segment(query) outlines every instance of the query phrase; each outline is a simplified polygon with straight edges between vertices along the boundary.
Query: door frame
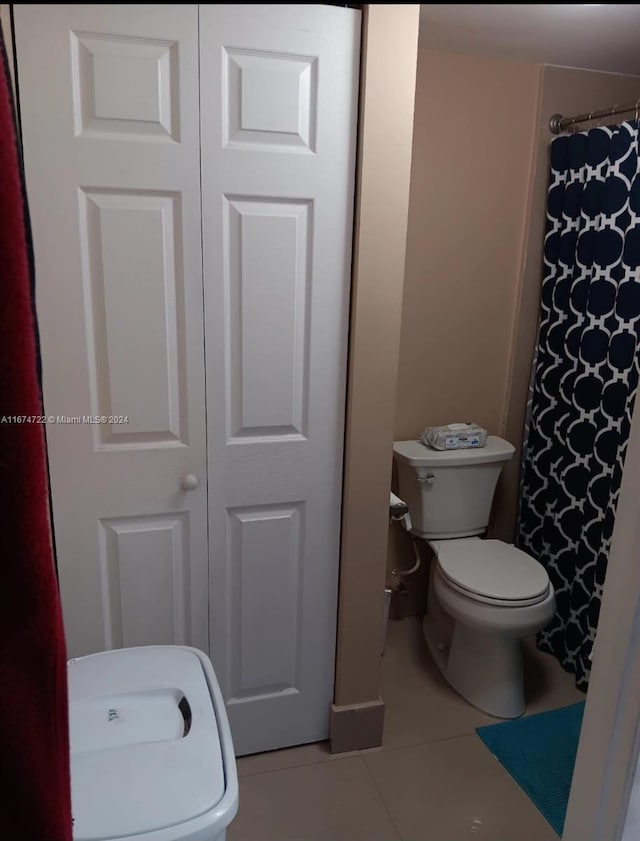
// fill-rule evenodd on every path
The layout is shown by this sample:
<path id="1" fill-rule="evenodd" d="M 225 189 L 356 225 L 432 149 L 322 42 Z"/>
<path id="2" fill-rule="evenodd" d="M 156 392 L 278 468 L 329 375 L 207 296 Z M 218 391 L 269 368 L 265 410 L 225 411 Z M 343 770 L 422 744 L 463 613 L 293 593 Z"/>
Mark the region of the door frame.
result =
<path id="1" fill-rule="evenodd" d="M 0 27 L 2 28 L 3 36 L 8 62 L 10 79 L 13 88 L 14 100 L 16 92 L 15 85 L 15 76 L 13 42 L 13 32 L 12 23 L 11 4 L 0 4 Z"/>
<path id="2" fill-rule="evenodd" d="M 637 502 L 640 497 L 640 399 L 632 419 L 625 466 L 618 504 L 593 658 L 593 664 L 563 836 L 566 841 L 620 841 L 624 828 L 636 766 L 640 750 L 640 563 L 640 521 Z"/>

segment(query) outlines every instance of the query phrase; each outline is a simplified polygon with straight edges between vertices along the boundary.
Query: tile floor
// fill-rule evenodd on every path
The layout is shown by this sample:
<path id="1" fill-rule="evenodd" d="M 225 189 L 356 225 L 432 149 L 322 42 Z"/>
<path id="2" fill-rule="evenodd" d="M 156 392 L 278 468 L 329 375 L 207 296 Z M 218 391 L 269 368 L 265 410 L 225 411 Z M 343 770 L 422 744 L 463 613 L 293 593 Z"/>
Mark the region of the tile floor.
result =
<path id="1" fill-rule="evenodd" d="M 437 671 L 423 645 L 420 623 L 415 617 L 390 622 L 383 668 L 382 696 L 386 705 L 383 747 L 349 754 L 330 755 L 327 742 L 240 758 L 237 765 L 240 778 L 240 810 L 228 833 L 228 841 L 464 841 L 552 841 L 558 838 L 537 809 L 476 736 L 475 727 L 497 721 L 469 706 L 448 687 Z M 538 652 L 533 646 L 527 647 L 527 714 L 563 706 L 585 699 L 553 657 Z"/>

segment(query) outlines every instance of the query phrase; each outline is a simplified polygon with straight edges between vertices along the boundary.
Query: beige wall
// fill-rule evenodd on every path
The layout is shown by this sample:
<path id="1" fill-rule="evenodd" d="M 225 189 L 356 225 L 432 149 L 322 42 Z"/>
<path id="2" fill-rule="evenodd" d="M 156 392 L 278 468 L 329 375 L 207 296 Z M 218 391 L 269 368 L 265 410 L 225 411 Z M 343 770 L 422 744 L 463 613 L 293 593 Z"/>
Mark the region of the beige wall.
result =
<path id="1" fill-rule="evenodd" d="M 417 437 L 424 426 L 457 421 L 475 421 L 495 433 L 501 432 L 513 321 L 526 218 L 526 201 L 534 134 L 539 69 L 533 64 L 516 64 L 424 50 L 419 50 L 410 209 L 395 430 L 398 439 Z"/>
<path id="2" fill-rule="evenodd" d="M 549 145 L 553 137 L 548 128 L 550 117 L 557 112 L 569 116 L 605 108 L 617 103 L 634 102 L 640 95 L 640 78 L 585 70 L 549 66 L 543 68 L 543 73 L 535 141 L 535 159 L 529 194 L 529 215 L 524 257 L 524 268 L 520 281 L 519 298 L 514 327 L 514 337 L 511 349 L 511 361 L 506 403 L 504 434 L 517 448 L 516 456 L 503 472 L 499 496 L 494 507 L 493 532 L 500 538 L 511 539 L 517 513 L 521 449 L 532 358 L 537 332 L 543 261 L 542 256 L 546 214 L 546 197 L 548 178 Z"/>
<path id="3" fill-rule="evenodd" d="M 338 707 L 379 701 L 381 636 L 386 557 L 388 500 L 391 465 L 409 190 L 419 12 L 419 5 L 378 5 L 365 6 L 354 265 L 350 337 L 346 434 L 335 702 Z"/>
<path id="4" fill-rule="evenodd" d="M 425 426 L 472 420 L 495 434 L 503 434 L 506 396 L 518 290 L 522 267 L 541 69 L 537 66 L 424 50 L 419 51 L 408 242 L 395 426 L 395 439 L 416 438 Z M 390 542 L 389 569 L 412 563 L 412 549 L 406 537 L 394 526 Z M 425 573 L 410 581 L 404 610 L 408 613 L 419 612 L 424 603 Z"/>

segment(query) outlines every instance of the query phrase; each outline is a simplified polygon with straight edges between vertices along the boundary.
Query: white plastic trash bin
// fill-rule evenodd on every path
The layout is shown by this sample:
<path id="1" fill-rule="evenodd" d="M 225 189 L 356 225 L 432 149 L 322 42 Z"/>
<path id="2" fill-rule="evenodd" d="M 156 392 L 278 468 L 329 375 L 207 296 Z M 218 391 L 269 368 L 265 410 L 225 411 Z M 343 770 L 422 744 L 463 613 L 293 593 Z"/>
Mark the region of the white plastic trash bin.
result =
<path id="1" fill-rule="evenodd" d="M 68 663 L 71 758 L 72 803 L 75 841 L 223 841 L 238 808 L 238 785 L 234 751 L 225 707 L 210 659 L 198 649 L 179 646 L 148 646 L 104 652 L 72 660 Z"/>

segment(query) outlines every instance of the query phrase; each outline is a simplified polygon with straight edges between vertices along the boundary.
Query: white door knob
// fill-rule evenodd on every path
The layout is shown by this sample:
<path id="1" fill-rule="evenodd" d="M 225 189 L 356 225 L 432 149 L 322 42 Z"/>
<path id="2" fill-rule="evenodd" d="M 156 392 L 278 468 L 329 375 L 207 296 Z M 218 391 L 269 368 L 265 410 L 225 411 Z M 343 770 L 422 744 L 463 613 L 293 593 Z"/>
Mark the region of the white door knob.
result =
<path id="1" fill-rule="evenodd" d="M 181 481 L 181 488 L 185 491 L 189 491 L 195 489 L 198 485 L 198 479 L 195 475 L 191 474 L 186 474 Z"/>

